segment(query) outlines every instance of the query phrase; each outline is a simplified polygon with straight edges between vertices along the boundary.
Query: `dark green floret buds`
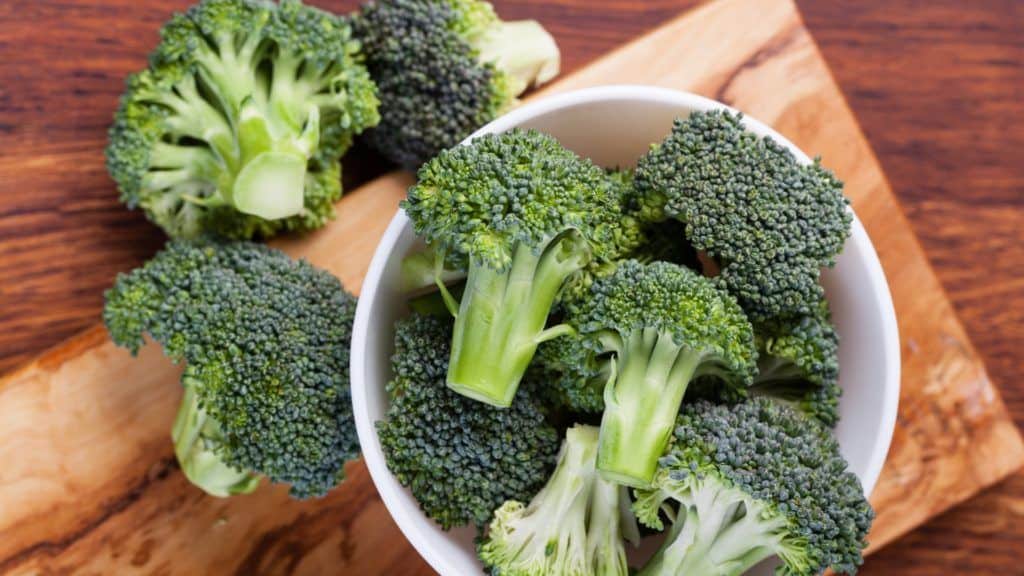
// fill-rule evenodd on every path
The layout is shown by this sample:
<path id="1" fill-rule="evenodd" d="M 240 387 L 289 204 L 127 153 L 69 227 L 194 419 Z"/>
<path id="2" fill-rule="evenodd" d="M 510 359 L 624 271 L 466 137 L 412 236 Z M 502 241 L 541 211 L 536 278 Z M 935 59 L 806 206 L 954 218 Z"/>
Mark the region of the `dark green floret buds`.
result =
<path id="1" fill-rule="evenodd" d="M 360 61 L 359 44 L 353 39 L 348 21 L 294 0 L 282 0 L 279 4 L 257 0 L 204 0 L 166 23 L 148 68 L 130 77 L 110 132 L 106 153 L 108 170 L 119 187 L 122 200 L 131 208 L 140 208 L 173 238 L 191 238 L 207 232 L 238 239 L 271 236 L 284 230 L 306 230 L 320 227 L 333 216 L 333 203 L 341 196 L 340 159 L 358 133 L 379 121 L 374 85 Z"/>
<path id="2" fill-rule="evenodd" d="M 486 525 L 495 509 L 507 500 L 527 500 L 545 483 L 558 449 L 558 434 L 546 421 L 538 402 L 524 389 L 509 408 L 496 408 L 464 397 L 448 389 L 445 382 L 452 329 L 451 318 L 414 315 L 397 324 L 392 365 L 394 376 L 389 386 L 391 402 L 386 419 L 377 423 L 378 434 L 389 468 L 402 484 L 410 489 L 426 514 L 445 529 L 465 524 Z"/>
<path id="3" fill-rule="evenodd" d="M 766 558 L 777 556 L 783 564 L 775 570 L 779 576 L 813 576 L 829 568 L 839 573 L 854 574 L 861 563 L 866 536 L 874 516 L 857 477 L 847 470 L 847 464 L 839 452 L 838 444 L 825 427 L 813 425 L 797 412 L 762 397 L 731 406 L 713 404 L 702 401 L 685 405 L 678 419 L 674 446 L 662 460 L 652 489 L 638 491 L 634 509 L 641 524 L 661 531 L 666 517 L 670 523 L 664 545 L 640 572 L 639 576 L 676 576 L 682 574 L 739 575 Z"/>
<path id="4" fill-rule="evenodd" d="M 852 217 L 841 189 L 843 184 L 817 162 L 801 165 L 789 150 L 768 137 L 761 137 L 745 129 L 739 115 L 717 112 L 696 112 L 676 122 L 670 135 L 639 161 L 636 173 L 636 213 L 649 222 L 671 217 L 686 224 L 686 237 L 695 248 L 717 262 L 721 272 L 717 278 L 738 300 L 753 321 L 810 313 L 824 294 L 818 280 L 821 267 L 831 266 L 850 232 Z"/>
<path id="5" fill-rule="evenodd" d="M 612 364 L 610 378 L 604 390 L 604 405 L 597 468 L 607 479 L 633 486 L 647 486 L 653 478 L 658 460 L 668 444 L 683 397 L 691 380 L 703 377 L 716 378 L 728 386 L 744 389 L 754 376 L 756 356 L 752 327 L 733 298 L 702 276 L 687 268 L 664 262 L 645 264 L 629 260 L 620 264 L 613 274 L 595 282 L 588 301 L 569 319 L 592 352 Z"/>
<path id="6" fill-rule="evenodd" d="M 334 276 L 265 246 L 248 243 L 227 244 L 175 241 L 142 267 L 120 276 L 107 295 L 103 318 L 114 342 L 137 352 L 146 333 L 162 345 L 166 356 L 186 364 L 182 380 L 186 392 L 172 430 L 177 458 L 189 481 L 216 497 L 249 492 L 255 489 L 259 476 L 290 485 L 293 498 L 320 497 L 344 479 L 343 465 L 360 453 L 351 409 L 349 379 L 349 346 L 356 301 Z"/>
<path id="7" fill-rule="evenodd" d="M 509 406 L 538 344 L 571 331 L 566 325 L 546 326 L 550 312 L 564 284 L 593 262 L 609 262 L 631 249 L 636 240 L 622 213 L 618 191 L 603 170 L 566 149 L 549 136 L 533 131 L 514 130 L 500 135 L 485 135 L 465 145 L 446 151 L 420 168 L 418 181 L 403 204 L 417 232 L 438 253 L 437 262 L 456 262 L 468 268 L 465 290 L 458 305 L 450 298 L 452 312 L 456 317 L 447 384 L 459 393 L 498 406 Z"/>
<path id="8" fill-rule="evenodd" d="M 382 117 L 380 125 L 367 133 L 367 140 L 376 149 L 401 166 L 414 169 L 440 152 L 457 144 L 470 134 L 515 104 L 517 96 L 530 86 L 539 85 L 553 78 L 559 71 L 559 50 L 552 37 L 535 20 L 506 22 L 499 19 L 490 3 L 479 0 L 372 0 L 364 5 L 354 24 L 356 34 L 362 43 L 369 70 L 379 89 Z"/>

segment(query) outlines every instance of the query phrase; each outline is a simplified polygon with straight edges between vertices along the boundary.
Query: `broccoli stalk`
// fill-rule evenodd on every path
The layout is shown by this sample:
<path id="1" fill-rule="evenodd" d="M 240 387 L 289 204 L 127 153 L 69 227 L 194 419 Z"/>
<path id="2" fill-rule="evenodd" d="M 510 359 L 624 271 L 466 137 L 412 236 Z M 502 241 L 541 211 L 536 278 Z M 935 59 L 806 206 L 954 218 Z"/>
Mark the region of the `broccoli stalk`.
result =
<path id="1" fill-rule="evenodd" d="M 446 285 L 463 280 L 466 276 L 465 270 L 454 268 L 437 260 L 437 253 L 433 250 L 428 248 L 422 251 L 414 252 L 403 258 L 400 269 L 400 276 L 399 283 L 401 291 L 406 294 L 417 295 L 438 289 L 439 283 Z"/>
<path id="2" fill-rule="evenodd" d="M 444 152 L 421 168 L 418 181 L 403 204 L 418 234 L 437 252 L 435 262 L 451 262 L 454 266 L 468 268 L 466 286 L 456 310 L 454 298 L 445 296 L 456 319 L 447 384 L 459 393 L 503 408 L 510 404 L 538 344 L 571 331 L 568 326 L 544 326 L 564 283 L 589 263 L 609 261 L 633 247 L 639 234 L 631 220 L 622 216 L 618 194 L 604 171 L 561 146 L 552 138 L 534 131 L 515 130 L 499 135 L 488 135 Z"/>
<path id="3" fill-rule="evenodd" d="M 627 576 L 628 570 L 623 537 L 638 541 L 638 532 L 635 520 L 628 510 L 629 499 L 625 488 L 604 480 L 594 471 L 599 432 L 595 427 L 577 425 L 567 430 L 555 471 L 545 485 L 527 505 L 515 500 L 506 501 L 495 513 L 488 535 L 478 548 L 480 559 L 495 573 L 510 576 L 531 576 L 535 575 L 570 576 L 581 574 L 593 574 L 605 576 Z"/>
<path id="4" fill-rule="evenodd" d="M 504 22 L 495 17 L 490 26 L 471 43 L 480 62 L 491 64 L 504 75 L 505 100 L 499 105 L 499 111 L 514 103 L 516 97 L 530 87 L 548 82 L 558 74 L 560 67 L 560 55 L 559 50 L 553 38 L 538 22 L 531 20 Z"/>
<path id="5" fill-rule="evenodd" d="M 199 396 L 194 388 L 202 383 L 183 378 L 184 390 L 183 398 L 172 428 L 172 437 L 177 460 L 185 476 L 194 485 L 200 487 L 209 494 L 219 497 L 250 493 L 258 486 L 259 476 L 251 471 L 238 469 L 225 463 L 218 453 L 223 447 L 225 440 L 219 425 L 199 404 Z"/>
<path id="6" fill-rule="evenodd" d="M 664 517 L 672 523 L 664 544 L 639 574 L 643 576 L 672 576 L 683 574 L 739 575 L 762 560 L 778 555 L 783 564 L 777 574 L 811 576 L 830 568 L 841 573 L 853 574 L 862 561 L 862 550 L 874 515 L 857 478 L 848 471 L 837 442 L 824 427 L 814 425 L 798 413 L 762 397 L 731 406 L 700 401 L 686 405 L 679 416 L 674 445 L 662 460 L 652 489 L 638 491 L 634 509 L 640 522 L 653 529 L 664 530 Z"/>
<path id="7" fill-rule="evenodd" d="M 653 476 L 657 462 L 670 438 L 678 410 L 689 383 L 703 364 L 711 358 L 703 349 L 676 344 L 674 334 L 651 328 L 640 328 L 620 337 L 616 335 L 609 338 L 612 342 L 607 348 L 615 353 L 617 372 L 604 391 L 605 408 L 602 419 L 602 447 L 597 465 L 605 477 L 627 485 L 645 485 Z"/>
<path id="8" fill-rule="evenodd" d="M 678 411 L 690 381 L 698 377 L 715 377 L 731 388 L 745 388 L 753 376 L 756 355 L 752 328 L 734 299 L 711 282 L 690 269 L 669 263 L 659 262 L 644 265 L 633 259 L 622 263 L 610 276 L 600 279 L 593 285 L 590 295 L 569 320 L 578 330 L 594 354 L 611 355 L 614 368 L 603 395 L 604 405 L 597 468 L 605 478 L 626 485 L 645 487 L 653 479 L 659 458 L 668 444 Z"/>
<path id="9" fill-rule="evenodd" d="M 501 406 L 508 405 L 539 344 L 570 331 L 568 326 L 560 324 L 545 330 L 546 321 L 562 285 L 572 274 L 579 272 L 592 256 L 589 247 L 579 234 L 567 233 L 543 245 L 540 254 L 534 254 L 534 248 L 519 244 L 514 250 L 508 270 L 495 270 L 483 263 L 471 263 L 459 309 L 453 338 L 452 361 L 448 377 L 451 388 L 471 398 Z M 493 358 L 502 358 L 495 364 Z"/>

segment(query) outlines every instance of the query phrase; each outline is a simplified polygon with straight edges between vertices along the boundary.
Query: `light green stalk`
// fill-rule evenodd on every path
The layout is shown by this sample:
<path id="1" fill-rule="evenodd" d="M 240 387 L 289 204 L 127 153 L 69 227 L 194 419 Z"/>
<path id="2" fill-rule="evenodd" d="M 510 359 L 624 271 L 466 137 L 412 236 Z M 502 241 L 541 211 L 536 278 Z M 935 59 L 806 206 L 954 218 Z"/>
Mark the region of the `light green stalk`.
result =
<path id="1" fill-rule="evenodd" d="M 227 465 L 215 451 L 222 441 L 220 430 L 216 422 L 200 407 L 193 383 L 186 382 L 184 396 L 172 429 L 172 435 L 177 459 L 182 470 L 189 481 L 211 495 L 219 497 L 250 493 L 256 489 L 260 477 L 252 472 L 237 470 Z"/>
<path id="2" fill-rule="evenodd" d="M 704 354 L 677 344 L 671 334 L 661 333 L 651 327 L 633 332 L 623 340 L 615 333 L 604 336 L 617 353 L 616 372 L 605 388 L 605 409 L 602 420 L 597 468 L 605 479 L 635 487 L 648 487 L 654 477 L 658 460 L 668 445 L 686 389 L 704 359 Z"/>
<path id="3" fill-rule="evenodd" d="M 511 265 L 506 270 L 496 270 L 480 263 L 471 263 L 455 323 L 448 376 L 448 386 L 460 394 L 500 407 L 510 406 L 521 379 L 540 343 L 571 331 L 567 325 L 544 328 L 558 292 L 566 280 L 585 266 L 590 257 L 589 247 L 578 234 L 572 233 L 554 238 L 539 255 L 528 246 L 520 244 L 514 249 Z"/>

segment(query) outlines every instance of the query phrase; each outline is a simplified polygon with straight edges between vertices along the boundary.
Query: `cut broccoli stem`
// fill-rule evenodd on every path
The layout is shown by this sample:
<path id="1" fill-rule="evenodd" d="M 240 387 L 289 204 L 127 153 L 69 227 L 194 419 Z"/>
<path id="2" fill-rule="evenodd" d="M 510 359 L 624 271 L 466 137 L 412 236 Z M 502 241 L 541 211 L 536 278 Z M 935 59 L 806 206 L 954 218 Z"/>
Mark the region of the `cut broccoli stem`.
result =
<path id="1" fill-rule="evenodd" d="M 692 475 L 682 482 L 672 483 L 678 490 L 669 496 L 684 504 L 677 513 L 686 517 L 674 520 L 665 543 L 637 576 L 667 576 L 679 574 L 713 574 L 717 576 L 738 576 L 756 564 L 778 553 L 786 556 L 797 565 L 801 564 L 800 552 L 794 550 L 790 553 L 785 534 L 789 524 L 782 514 L 772 517 L 765 507 L 740 490 L 728 486 L 718 481 L 706 482 Z"/>
<path id="2" fill-rule="evenodd" d="M 185 390 L 181 405 L 174 421 L 172 432 L 176 456 L 183 472 L 189 481 L 211 495 L 219 497 L 250 493 L 255 490 L 259 482 L 259 476 L 251 471 L 240 471 L 227 465 L 217 453 L 215 448 L 221 443 L 221 432 L 215 420 L 209 417 L 199 404 L 195 386 L 199 385 L 197 381 L 186 376 L 183 380 L 185 384 Z"/>
<path id="3" fill-rule="evenodd" d="M 230 200 L 240 212 L 271 220 L 289 217 L 301 213 L 304 203 L 304 188 L 308 158 L 319 143 L 319 112 L 317 107 L 311 107 L 308 111 L 308 119 L 301 133 L 291 126 L 282 126 L 278 115 L 264 111 L 253 98 L 248 98 L 243 102 L 239 117 L 238 130 L 242 167 L 235 179 Z M 282 131 L 285 136 L 277 136 Z"/>
<path id="4" fill-rule="evenodd" d="M 588 516 L 587 555 L 591 566 L 595 568 L 595 574 L 606 575 L 629 575 L 627 560 L 620 541 L 625 538 L 635 546 L 639 541 L 639 533 L 635 519 L 629 507 L 628 487 L 598 480 L 594 482 L 592 490 Z"/>
<path id="5" fill-rule="evenodd" d="M 496 511 L 491 530 L 498 532 L 489 537 L 501 545 L 485 545 L 483 555 L 489 564 L 530 567 L 545 567 L 550 574 L 584 574 L 588 572 L 587 556 L 570 553 L 583 543 L 588 543 L 587 509 L 594 478 L 594 453 L 597 443 L 597 429 L 577 426 L 569 429 L 554 472 L 548 481 L 527 506 L 511 500 Z"/>
<path id="6" fill-rule="evenodd" d="M 556 327 L 545 330 L 545 325 L 560 288 L 570 276 L 580 271 L 590 259 L 590 248 L 578 233 L 572 232 L 553 238 L 538 255 L 522 242 L 516 245 L 508 269 L 496 270 L 476 261 L 470 264 L 465 288 L 455 323 L 448 379 L 448 386 L 462 395 L 499 407 L 506 407 L 510 405 L 523 375 L 540 343 L 564 332 Z"/>
<path id="7" fill-rule="evenodd" d="M 258 155 L 245 164 L 236 178 L 233 190 L 233 204 L 239 212 L 270 220 L 280 219 L 298 214 L 302 211 L 304 200 L 304 186 L 307 161 L 302 155 L 291 153 L 268 151 Z"/>
<path id="8" fill-rule="evenodd" d="M 505 75 L 505 86 L 510 105 L 513 98 L 532 86 L 543 84 L 558 74 L 560 66 L 560 52 L 553 38 L 538 22 L 531 20 L 504 22 L 490 28 L 472 43 L 480 61 L 492 64 Z"/>
<path id="9" fill-rule="evenodd" d="M 443 264 L 439 267 L 437 251 L 430 249 L 422 251 L 413 253 L 405 257 L 402 261 L 400 271 L 400 288 L 403 293 L 417 295 L 429 290 L 438 289 L 437 280 L 446 285 L 465 279 L 466 271 L 450 268 Z"/>
<path id="10" fill-rule="evenodd" d="M 807 379 L 806 372 L 801 366 L 789 359 L 762 354 L 758 360 L 758 375 L 754 386 L 766 389 L 777 389 L 781 390 L 787 385 L 793 389 L 794 393 L 799 392 L 802 396 L 806 391 L 806 384 L 801 383 Z"/>
<path id="11" fill-rule="evenodd" d="M 638 487 L 647 487 L 654 476 L 659 458 L 664 451 L 673 432 L 680 405 L 689 383 L 704 360 L 704 354 L 681 346 L 675 342 L 673 336 L 653 328 L 645 328 L 628 334 L 624 342 L 613 342 L 612 347 L 618 349 L 617 370 L 604 391 L 605 409 L 602 419 L 600 447 L 596 466 L 604 478 L 621 484 Z M 618 340 L 618 335 L 608 334 L 611 339 Z"/>

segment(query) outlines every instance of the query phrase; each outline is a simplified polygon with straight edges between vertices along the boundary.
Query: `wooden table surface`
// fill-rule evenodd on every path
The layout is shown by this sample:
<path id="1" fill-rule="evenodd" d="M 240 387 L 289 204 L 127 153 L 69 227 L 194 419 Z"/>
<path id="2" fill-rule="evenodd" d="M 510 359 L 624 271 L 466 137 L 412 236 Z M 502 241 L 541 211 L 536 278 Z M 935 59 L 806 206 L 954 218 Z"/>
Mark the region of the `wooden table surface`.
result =
<path id="1" fill-rule="evenodd" d="M 806 21 L 858 117 L 914 227 L 1018 425 L 1024 423 L 1024 273 L 1024 127 L 1024 4 L 1015 0 L 848 0 L 797 0 Z M 102 296 L 116 273 L 138 264 L 159 247 L 163 237 L 139 215 L 122 210 L 97 161 L 124 73 L 142 66 L 162 20 L 189 0 L 6 0 L 0 3 L 0 260 L 0 372 L 4 372 L 98 320 Z M 1024 574 L 1024 472 L 936 519 L 870 558 L 861 574 L 932 574 L 950 571 L 967 574 Z M 495 3 L 505 18 L 532 17 L 541 20 L 557 38 L 563 50 L 563 69 L 568 72 L 696 3 L 691 0 L 508 0 Z M 59 193 L 41 194 L 28 183 L 4 180 L 5 166 L 33 164 L 32 150 L 59 149 L 67 162 L 90 162 L 98 167 L 88 183 L 68 183 Z M 39 163 L 40 178 L 59 181 L 62 166 Z M 338 11 L 354 7 L 354 0 L 321 0 L 312 2 Z M 149 35 L 122 35 L 129 23 L 147 22 Z M 67 141 L 86 142 L 89 146 L 61 146 Z M 367 176 L 353 171 L 347 181 Z"/>

